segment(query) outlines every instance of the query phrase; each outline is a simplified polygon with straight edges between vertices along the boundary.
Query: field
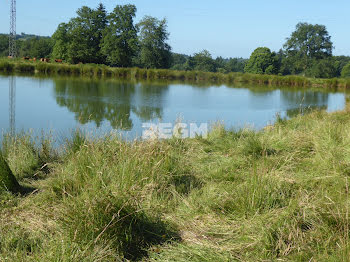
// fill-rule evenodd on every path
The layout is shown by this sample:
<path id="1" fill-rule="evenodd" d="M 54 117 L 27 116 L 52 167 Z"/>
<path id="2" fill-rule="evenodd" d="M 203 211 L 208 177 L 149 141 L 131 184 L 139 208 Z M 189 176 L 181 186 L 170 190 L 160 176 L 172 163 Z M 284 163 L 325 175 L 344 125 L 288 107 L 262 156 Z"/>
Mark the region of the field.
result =
<path id="1" fill-rule="evenodd" d="M 55 138 L 48 136 L 36 140 L 27 134 L 20 134 L 16 137 L 5 136 L 3 140 L 2 153 L 21 186 L 20 194 L 3 191 L 0 195 L 0 261 L 226 261 L 348 261 L 350 249 L 349 240 L 349 209 L 350 141 L 350 115 L 348 111 L 331 113 L 315 112 L 289 120 L 279 119 L 276 124 L 261 131 L 239 130 L 234 131 L 226 130 L 219 124 L 215 126 L 207 138 L 179 139 L 125 142 L 114 136 L 107 136 L 102 139 L 93 139 L 85 136 L 78 131 L 59 148 L 52 148 Z"/>

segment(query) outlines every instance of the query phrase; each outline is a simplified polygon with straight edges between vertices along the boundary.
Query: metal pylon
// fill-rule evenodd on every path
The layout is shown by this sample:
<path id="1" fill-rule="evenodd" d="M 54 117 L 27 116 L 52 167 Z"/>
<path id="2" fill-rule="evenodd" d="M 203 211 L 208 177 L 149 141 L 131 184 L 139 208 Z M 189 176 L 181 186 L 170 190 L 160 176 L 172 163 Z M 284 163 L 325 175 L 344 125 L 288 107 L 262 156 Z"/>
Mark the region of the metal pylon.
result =
<path id="1" fill-rule="evenodd" d="M 13 58 L 17 57 L 16 56 L 16 0 L 11 0 L 10 15 L 10 25 L 9 44 L 9 56 Z"/>
<path id="2" fill-rule="evenodd" d="M 15 76 L 10 76 L 9 81 L 9 123 L 10 133 L 13 137 L 15 134 L 15 111 L 16 105 L 15 107 L 16 97 L 16 81 Z"/>

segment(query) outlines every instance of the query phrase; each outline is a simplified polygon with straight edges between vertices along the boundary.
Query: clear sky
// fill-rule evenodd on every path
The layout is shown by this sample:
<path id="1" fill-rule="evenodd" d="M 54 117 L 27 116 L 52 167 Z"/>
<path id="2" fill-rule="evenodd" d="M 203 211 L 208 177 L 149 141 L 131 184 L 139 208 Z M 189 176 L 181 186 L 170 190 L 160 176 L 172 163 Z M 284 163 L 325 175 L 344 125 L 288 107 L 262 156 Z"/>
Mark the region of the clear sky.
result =
<path id="1" fill-rule="evenodd" d="M 137 20 L 141 19 L 145 14 L 161 18 L 166 17 L 168 21 L 168 29 L 170 33 L 170 43 L 174 52 L 190 54 L 206 49 L 210 51 L 213 56 L 234 57 L 248 57 L 255 48 L 261 46 L 266 46 L 275 51 L 279 50 L 298 22 L 318 23 L 326 25 L 335 47 L 334 54 L 339 55 L 350 55 L 349 13 L 350 7 L 350 0 L 263 0 L 162 0 L 60 0 L 56 1 L 42 0 L 17 0 L 17 33 L 22 32 L 43 35 L 52 35 L 60 22 L 66 22 L 75 15 L 76 10 L 83 5 L 95 8 L 99 2 L 103 2 L 109 12 L 118 4 L 134 4 L 138 7 Z M 9 30 L 9 0 L 0 0 L 0 32 L 6 34 Z"/>

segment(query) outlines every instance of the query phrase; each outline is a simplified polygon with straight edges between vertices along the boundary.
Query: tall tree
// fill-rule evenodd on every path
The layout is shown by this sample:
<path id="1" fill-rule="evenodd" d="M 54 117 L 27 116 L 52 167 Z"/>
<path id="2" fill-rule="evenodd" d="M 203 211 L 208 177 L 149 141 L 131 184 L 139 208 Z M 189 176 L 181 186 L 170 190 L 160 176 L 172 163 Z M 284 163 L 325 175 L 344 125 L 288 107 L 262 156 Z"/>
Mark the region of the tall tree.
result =
<path id="1" fill-rule="evenodd" d="M 69 60 L 68 55 L 68 48 L 70 41 L 70 37 L 68 33 L 68 24 L 66 23 L 61 23 L 56 30 L 52 37 L 55 43 L 53 47 L 52 56 L 52 57 L 65 60 Z"/>
<path id="2" fill-rule="evenodd" d="M 138 43 L 137 34 L 137 30 L 134 24 L 134 19 L 137 11 L 136 6 L 132 5 L 118 5 L 114 10 L 108 17 L 109 25 L 105 32 L 101 45 L 102 52 L 106 57 L 107 62 L 111 65 L 122 67 L 128 67 L 132 66 L 133 59 L 136 55 Z"/>
<path id="3" fill-rule="evenodd" d="M 166 19 L 160 20 L 154 17 L 146 16 L 141 21 L 138 25 L 140 29 L 140 37 L 139 35 L 141 49 L 140 54 L 140 61 L 143 66 L 147 68 L 169 68 L 171 64 L 171 47 L 165 42 L 168 40 L 169 34 L 167 31 L 167 23 Z"/>
<path id="4" fill-rule="evenodd" d="M 299 73 L 304 71 L 313 64 L 313 60 L 317 60 L 332 57 L 333 44 L 327 30 L 325 26 L 316 24 L 314 25 L 306 23 L 298 23 L 295 30 L 292 34 L 290 38 L 288 38 L 284 46 L 285 51 L 288 64 L 294 64 L 294 73 Z"/>
<path id="5" fill-rule="evenodd" d="M 53 56 L 56 57 L 59 55 L 70 62 L 75 63 L 81 62 L 86 63 L 103 63 L 104 61 L 103 57 L 100 51 L 100 46 L 102 38 L 102 34 L 107 24 L 107 14 L 103 5 L 101 3 L 97 9 L 92 9 L 86 6 L 84 6 L 77 11 L 77 17 L 71 19 L 68 24 L 61 24 L 56 31 L 54 35 L 56 42 L 54 49 Z"/>
<path id="6" fill-rule="evenodd" d="M 101 2 L 98 7 L 94 10 L 92 14 L 93 26 L 94 33 L 93 36 L 93 46 L 97 53 L 97 57 L 96 62 L 99 63 L 105 63 L 106 59 L 102 52 L 101 51 L 101 45 L 103 37 L 104 32 L 106 29 L 108 25 L 107 12 L 104 5 Z"/>

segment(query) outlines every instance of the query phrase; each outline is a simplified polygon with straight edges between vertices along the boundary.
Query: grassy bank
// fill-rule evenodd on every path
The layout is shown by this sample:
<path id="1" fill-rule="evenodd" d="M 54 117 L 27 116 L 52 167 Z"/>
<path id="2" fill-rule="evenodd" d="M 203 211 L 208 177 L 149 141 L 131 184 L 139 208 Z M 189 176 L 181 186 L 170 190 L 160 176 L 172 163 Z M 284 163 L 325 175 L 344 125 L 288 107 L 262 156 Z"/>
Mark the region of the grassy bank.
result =
<path id="1" fill-rule="evenodd" d="M 3 191 L 0 195 L 0 261 L 119 261 L 128 260 L 171 261 L 348 261 L 350 249 L 349 240 L 350 119 L 349 112 L 326 113 L 316 112 L 287 121 L 281 119 L 274 126 L 258 132 L 244 130 L 235 132 L 226 130 L 219 126 L 212 131 L 207 139 L 200 138 L 183 140 L 175 139 L 156 141 L 126 143 L 111 135 L 99 140 L 91 140 L 77 133 L 59 149 L 52 149 L 52 138 L 48 137 L 35 144 L 28 135 L 19 135 L 16 140 L 7 136 L 3 140 L 2 152 L 19 183 L 26 188 L 26 195 L 14 195 Z"/>
<path id="2" fill-rule="evenodd" d="M 350 79 L 335 78 L 333 79 L 320 79 L 308 78 L 300 76 L 287 76 L 265 75 L 259 75 L 243 73 L 232 73 L 226 74 L 195 71 L 181 71 L 161 69 L 120 68 L 114 68 L 103 65 L 89 64 L 81 64 L 77 65 L 53 63 L 33 62 L 20 60 L 0 59 L 0 72 L 11 73 L 26 73 L 46 75 L 66 75 L 85 76 L 108 77 L 127 79 L 150 80 L 173 80 L 203 82 L 208 82 L 218 84 L 233 84 L 237 83 L 246 84 L 282 86 L 311 87 L 350 88 Z"/>

